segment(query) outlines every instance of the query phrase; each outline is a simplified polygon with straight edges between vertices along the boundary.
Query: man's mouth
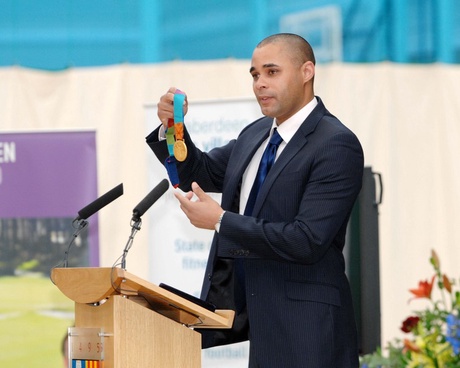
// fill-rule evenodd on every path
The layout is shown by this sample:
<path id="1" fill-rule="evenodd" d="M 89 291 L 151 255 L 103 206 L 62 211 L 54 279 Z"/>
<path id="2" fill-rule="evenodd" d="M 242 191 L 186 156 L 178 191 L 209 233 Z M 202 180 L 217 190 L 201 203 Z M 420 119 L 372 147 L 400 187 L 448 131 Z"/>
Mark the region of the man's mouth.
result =
<path id="1" fill-rule="evenodd" d="M 267 96 L 259 96 L 259 100 L 261 104 L 267 104 L 272 98 L 273 97 Z"/>

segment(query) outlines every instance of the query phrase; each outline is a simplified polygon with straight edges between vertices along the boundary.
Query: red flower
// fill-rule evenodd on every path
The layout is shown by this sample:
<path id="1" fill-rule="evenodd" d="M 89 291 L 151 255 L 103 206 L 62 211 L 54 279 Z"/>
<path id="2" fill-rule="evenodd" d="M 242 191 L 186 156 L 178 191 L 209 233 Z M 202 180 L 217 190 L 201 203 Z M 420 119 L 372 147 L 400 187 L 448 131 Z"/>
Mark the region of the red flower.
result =
<path id="1" fill-rule="evenodd" d="M 408 333 L 412 331 L 417 325 L 420 319 L 419 317 L 415 316 L 410 316 L 404 321 L 401 327 L 401 329 L 403 332 Z"/>
<path id="2" fill-rule="evenodd" d="M 431 299 L 431 294 L 435 278 L 435 276 L 433 276 L 431 282 L 425 281 L 421 281 L 420 280 L 418 289 L 409 289 L 410 292 L 415 295 L 415 298 L 426 298 Z"/>

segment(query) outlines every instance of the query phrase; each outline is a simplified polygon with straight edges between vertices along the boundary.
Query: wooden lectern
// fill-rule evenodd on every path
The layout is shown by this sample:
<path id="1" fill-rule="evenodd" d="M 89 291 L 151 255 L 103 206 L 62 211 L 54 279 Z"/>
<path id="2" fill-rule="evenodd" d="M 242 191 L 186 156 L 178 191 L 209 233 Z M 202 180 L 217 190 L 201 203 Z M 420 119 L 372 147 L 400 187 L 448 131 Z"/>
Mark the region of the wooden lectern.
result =
<path id="1" fill-rule="evenodd" d="M 217 310 L 213 312 L 173 293 L 135 276 L 120 268 L 54 268 L 51 274 L 51 279 L 63 294 L 75 302 L 75 328 L 92 329 L 101 329 L 101 343 L 86 343 L 79 349 L 103 350 L 103 368 L 153 368 L 197 368 L 201 367 L 201 335 L 191 327 L 208 328 L 231 328 L 235 311 L 227 310 Z"/>

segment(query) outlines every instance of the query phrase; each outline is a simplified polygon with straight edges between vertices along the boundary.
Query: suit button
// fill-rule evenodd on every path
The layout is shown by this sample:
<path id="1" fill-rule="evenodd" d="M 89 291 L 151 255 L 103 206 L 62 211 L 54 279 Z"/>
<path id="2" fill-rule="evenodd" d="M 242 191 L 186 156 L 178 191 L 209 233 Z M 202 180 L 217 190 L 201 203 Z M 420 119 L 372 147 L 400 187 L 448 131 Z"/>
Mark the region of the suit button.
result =
<path id="1" fill-rule="evenodd" d="M 212 278 L 212 274 L 208 274 L 208 280 L 211 280 Z"/>

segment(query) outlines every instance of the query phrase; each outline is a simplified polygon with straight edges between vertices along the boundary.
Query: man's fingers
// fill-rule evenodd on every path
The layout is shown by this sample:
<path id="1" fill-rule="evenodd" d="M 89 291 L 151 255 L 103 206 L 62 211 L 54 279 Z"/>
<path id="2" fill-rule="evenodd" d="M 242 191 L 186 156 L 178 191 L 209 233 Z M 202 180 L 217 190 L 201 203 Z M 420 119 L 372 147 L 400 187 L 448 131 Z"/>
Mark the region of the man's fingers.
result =
<path id="1" fill-rule="evenodd" d="M 168 120 L 174 118 L 174 97 L 175 93 L 184 93 L 175 87 L 170 87 L 168 91 L 163 95 L 161 96 L 160 100 L 157 105 L 157 114 L 160 120 L 166 129 L 168 125 Z M 187 97 L 186 95 L 184 102 L 183 111 L 184 109 L 184 115 L 186 114 L 188 109 Z"/>
<path id="2" fill-rule="evenodd" d="M 193 193 L 197 196 L 200 201 L 205 200 L 208 196 L 201 188 L 196 182 L 193 182 L 191 186 L 192 188 Z"/>
<path id="3" fill-rule="evenodd" d="M 190 203 L 190 199 L 180 193 L 181 192 L 176 191 L 175 190 L 174 195 L 179 202 L 180 202 L 181 206 L 184 205 L 188 204 L 189 201 Z"/>

